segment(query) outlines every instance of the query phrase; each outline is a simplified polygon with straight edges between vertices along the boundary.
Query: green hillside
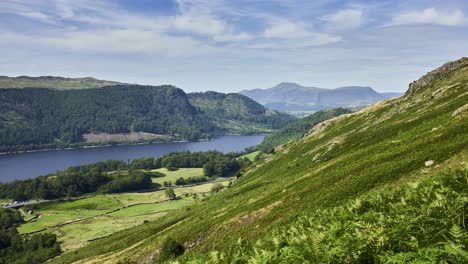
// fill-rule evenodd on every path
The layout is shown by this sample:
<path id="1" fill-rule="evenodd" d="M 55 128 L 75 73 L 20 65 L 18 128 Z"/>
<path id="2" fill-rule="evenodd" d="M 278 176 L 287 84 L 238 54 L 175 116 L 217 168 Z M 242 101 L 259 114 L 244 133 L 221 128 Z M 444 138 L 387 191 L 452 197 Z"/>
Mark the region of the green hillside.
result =
<path id="1" fill-rule="evenodd" d="M 123 84 L 118 82 L 113 81 L 99 80 L 91 77 L 77 78 L 69 78 L 50 76 L 31 77 L 27 76 L 10 77 L 6 76 L 0 76 L 0 89 L 3 88 L 50 88 L 62 90 L 75 89 L 82 89 L 95 88 L 114 85 Z"/>
<path id="2" fill-rule="evenodd" d="M 388 262 L 393 263 L 416 260 L 432 263 L 436 260 L 444 260 L 453 263 L 462 263 L 466 260 L 467 222 L 467 192 L 466 165 L 468 152 L 468 58 L 444 65 L 412 84 L 404 96 L 379 103 L 356 113 L 341 116 L 321 123 L 308 132 L 303 139 L 288 143 L 255 164 L 228 189 L 184 210 L 169 214 L 147 224 L 130 229 L 96 241 L 85 247 L 53 259 L 50 263 L 70 263 L 81 259 L 96 263 L 133 261 L 151 263 L 169 255 L 167 250 L 180 248 L 179 244 L 186 249 L 180 261 L 192 259 L 198 264 L 208 260 L 214 263 L 227 263 L 243 258 L 255 263 L 277 263 L 280 256 L 293 256 L 281 259 L 287 263 L 295 263 L 313 259 L 334 262 Z M 263 238 L 256 246 L 257 251 L 242 251 Z M 315 250 L 308 255 L 304 248 Z M 350 215 L 346 210 L 356 212 Z M 434 210 L 434 206 L 444 210 Z M 408 182 L 412 187 L 405 187 Z"/>
<path id="3" fill-rule="evenodd" d="M 234 93 L 225 94 L 211 91 L 203 93 L 192 93 L 188 94 L 189 101 L 194 106 L 202 113 L 214 118 L 215 122 L 228 133 L 234 133 L 238 134 L 249 133 L 263 133 L 272 131 L 283 127 L 296 120 L 292 116 L 275 111 L 270 111 L 255 101 L 243 95 Z M 264 124 L 260 126 L 257 124 Z"/>
<path id="4" fill-rule="evenodd" d="M 263 106 L 244 96 L 219 94 L 215 98 L 205 94 L 187 95 L 183 90 L 169 85 L 160 86 L 116 85 L 110 87 L 74 90 L 39 89 L 35 88 L 13 89 L 0 89 L 0 152 L 35 149 L 101 144 L 112 142 L 123 142 L 183 140 L 204 139 L 227 133 L 245 134 L 270 132 L 294 121 L 294 117 L 284 114 L 267 111 Z M 222 107 L 207 109 L 200 105 L 219 105 L 219 97 L 223 98 Z M 193 106 L 189 100 L 193 101 Z"/>
<path id="5" fill-rule="evenodd" d="M 344 114 L 348 114 L 352 111 L 342 108 L 337 108 L 335 109 L 325 110 L 319 111 L 297 121 L 282 128 L 274 133 L 270 135 L 266 136 L 260 145 L 260 149 L 265 152 L 271 151 L 274 148 L 280 145 L 292 140 L 296 140 L 302 138 L 306 132 L 319 123 L 332 118 Z"/>

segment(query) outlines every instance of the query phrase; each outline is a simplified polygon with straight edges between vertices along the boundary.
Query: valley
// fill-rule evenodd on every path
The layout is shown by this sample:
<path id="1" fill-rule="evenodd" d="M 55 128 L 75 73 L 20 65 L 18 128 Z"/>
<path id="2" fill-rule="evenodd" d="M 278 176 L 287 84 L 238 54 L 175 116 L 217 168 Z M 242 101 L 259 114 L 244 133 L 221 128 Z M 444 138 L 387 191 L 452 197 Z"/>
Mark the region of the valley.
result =
<path id="1" fill-rule="evenodd" d="M 454 248 L 461 249 L 466 238 L 463 216 L 467 209 L 460 205 L 466 200 L 466 190 L 467 127 L 465 106 L 467 99 L 468 59 L 462 59 L 437 70 L 430 83 L 415 86 L 401 98 L 391 99 L 355 113 L 342 115 L 316 125 L 301 139 L 276 147 L 274 153 L 268 154 L 248 168 L 236 182 L 226 190 L 191 207 L 190 211 L 181 210 L 164 216 L 143 227 L 139 226 L 96 241 L 72 253 L 63 254 L 51 263 L 68 263 L 91 258 L 95 261 L 108 262 L 127 261 L 150 262 L 158 260 L 158 253 L 169 237 L 180 243 L 186 252 L 177 258 L 180 262 L 215 263 L 220 259 L 259 261 L 275 256 L 295 262 L 303 258 L 309 259 L 314 257 L 342 262 L 375 258 L 390 259 L 397 256 L 401 259 L 423 259 L 434 260 L 444 254 L 462 263 L 466 256 L 463 250 L 450 251 L 437 246 L 452 244 Z M 450 214 L 424 216 L 422 220 L 430 229 L 435 218 L 446 223 L 439 229 L 444 235 L 434 236 L 432 231 L 423 232 L 415 238 L 422 243 L 418 246 L 407 247 L 387 238 L 396 232 L 396 239 L 405 235 L 397 228 L 407 223 L 410 230 L 419 226 L 420 222 L 395 221 L 398 226 L 395 231 L 390 223 L 381 223 L 383 230 L 376 227 L 382 213 L 392 219 L 396 213 L 383 202 L 378 208 L 379 199 L 400 199 L 402 191 L 407 200 L 395 205 L 403 207 L 405 203 L 418 203 L 414 210 L 430 207 L 433 200 L 415 198 L 424 193 L 424 189 L 413 189 L 419 186 L 427 186 L 447 199 L 458 199 Z M 296 254 L 286 255 L 286 250 L 303 250 L 309 243 L 316 243 L 318 250 L 307 255 Z M 331 244 L 331 251 L 320 247 L 351 237 L 359 237 L 363 240 L 349 240 L 342 251 L 338 251 L 341 244 Z M 336 210 L 352 210 L 346 208 L 357 208 L 359 215 L 339 213 L 336 220 L 329 220 Z M 342 221 L 354 225 L 359 235 L 353 234 L 341 225 Z M 419 212 L 410 210 L 400 213 L 409 219 Z M 315 221 L 323 224 L 316 229 L 308 229 Z M 289 232 L 303 235 L 303 240 L 291 237 Z M 450 232 L 458 232 L 458 240 L 451 239 Z M 262 251 L 251 251 L 252 245 L 257 245 Z M 332 240 L 324 239 L 330 234 L 338 236 Z M 381 238 L 382 246 L 373 246 Z M 263 248 L 271 243 L 277 246 Z"/>
<path id="2" fill-rule="evenodd" d="M 468 264 L 468 1 L 452 0 L 311 1 L 299 0 L 253 1 L 205 0 L 123 1 L 119 0 L 0 0 L 0 264 L 388 264 Z"/>

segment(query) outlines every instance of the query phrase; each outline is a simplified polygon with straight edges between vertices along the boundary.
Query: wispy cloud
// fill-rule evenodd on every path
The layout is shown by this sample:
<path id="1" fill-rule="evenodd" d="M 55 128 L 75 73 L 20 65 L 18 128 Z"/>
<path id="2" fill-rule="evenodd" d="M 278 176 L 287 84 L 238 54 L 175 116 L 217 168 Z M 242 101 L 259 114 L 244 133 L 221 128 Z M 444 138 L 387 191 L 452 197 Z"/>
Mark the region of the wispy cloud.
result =
<path id="1" fill-rule="evenodd" d="M 252 87 L 266 87 L 280 81 L 291 80 L 314 86 L 332 87 L 351 84 L 370 85 L 389 90 L 404 89 L 407 83 L 418 76 L 423 65 L 425 70 L 444 61 L 465 55 L 468 38 L 466 34 L 468 4 L 461 0 L 447 0 L 443 2 L 411 0 L 354 1 L 334 0 L 305 1 L 301 0 L 180 0 L 148 1 L 80 0 L 0 0 L 0 53 L 2 74 L 64 74 L 69 76 L 86 75 L 132 82 L 180 84 L 182 88 L 239 90 Z"/>
<path id="2" fill-rule="evenodd" d="M 429 8 L 419 11 L 413 11 L 400 13 L 393 17 L 391 24 L 394 25 L 424 24 L 431 24 L 449 26 L 457 26 L 465 24 L 467 22 L 465 18 L 464 13 L 460 10 L 445 11 L 439 10 L 435 8 Z"/>
<path id="3" fill-rule="evenodd" d="M 327 22 L 328 27 L 333 30 L 342 30 L 355 29 L 361 27 L 365 22 L 365 18 L 362 10 L 354 9 L 347 9 L 343 10 L 340 10 L 332 14 L 326 15 L 321 18 Z"/>

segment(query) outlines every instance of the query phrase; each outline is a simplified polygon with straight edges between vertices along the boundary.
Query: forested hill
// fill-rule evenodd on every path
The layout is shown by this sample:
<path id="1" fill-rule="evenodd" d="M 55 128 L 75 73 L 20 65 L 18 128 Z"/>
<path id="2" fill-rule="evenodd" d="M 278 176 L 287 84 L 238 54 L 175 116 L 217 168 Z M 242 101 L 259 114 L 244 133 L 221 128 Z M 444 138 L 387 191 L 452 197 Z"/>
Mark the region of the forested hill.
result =
<path id="1" fill-rule="evenodd" d="M 214 119 L 217 124 L 226 132 L 243 133 L 256 133 L 269 132 L 281 128 L 296 120 L 290 115 L 275 111 L 269 110 L 260 104 L 244 95 L 233 93 L 226 94 L 211 91 L 202 93 L 192 93 L 188 94 L 189 102 L 203 114 L 209 116 Z"/>
<path id="2" fill-rule="evenodd" d="M 184 91 L 172 86 L 155 86 L 117 85 L 108 87 L 73 90 L 41 89 L 35 88 L 13 89 L 0 89 L 0 152 L 19 150 L 72 146 L 82 144 L 97 144 L 112 141 L 159 140 L 192 140 L 212 137 L 216 135 L 231 133 L 254 133 L 267 132 L 294 121 L 294 118 L 283 114 L 270 114 L 264 107 L 249 99 L 249 104 L 243 105 L 249 114 L 241 112 L 235 115 L 229 113 L 213 111 L 203 111 L 192 105 Z M 243 98 L 237 98 L 224 102 L 224 107 L 236 107 L 244 104 L 237 101 Z M 206 98 L 204 102 L 212 100 L 214 105 L 218 103 L 215 99 Z"/>
<path id="3" fill-rule="evenodd" d="M 78 262 L 113 263 L 133 261 L 139 263 L 160 263 L 172 257 L 180 263 L 435 263 L 466 263 L 468 234 L 466 222 L 468 135 L 468 59 L 462 59 L 435 70 L 411 85 L 411 89 L 402 97 L 384 101 L 355 113 L 342 115 L 316 125 L 301 139 L 287 143 L 257 162 L 226 190 L 183 210 L 168 214 L 158 219 L 93 242 L 86 246 L 53 259 L 50 263 L 74 263 Z"/>
<path id="4" fill-rule="evenodd" d="M 4 76 L 0 76 L 0 89 L 3 88 L 47 88 L 63 90 L 74 89 L 80 89 L 95 88 L 114 85 L 123 84 L 118 82 L 113 81 L 101 80 L 90 77 L 76 78 L 68 78 L 52 76 L 42 76 L 36 77 L 24 76 L 12 77 Z"/>

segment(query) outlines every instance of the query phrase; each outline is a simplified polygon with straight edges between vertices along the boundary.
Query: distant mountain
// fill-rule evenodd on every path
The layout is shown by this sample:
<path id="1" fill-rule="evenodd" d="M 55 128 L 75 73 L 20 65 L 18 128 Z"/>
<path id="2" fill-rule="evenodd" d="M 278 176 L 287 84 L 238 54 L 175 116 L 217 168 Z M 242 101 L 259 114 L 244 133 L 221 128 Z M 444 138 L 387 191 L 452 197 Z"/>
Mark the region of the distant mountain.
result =
<path id="1" fill-rule="evenodd" d="M 400 93 L 379 93 L 370 87 L 352 86 L 329 89 L 302 86 L 295 83 L 284 82 L 268 89 L 257 89 L 240 91 L 240 93 L 253 99 L 271 109 L 282 111 L 315 111 L 332 108 L 363 105 L 367 105 L 375 103 L 382 100 L 401 95 Z"/>
<path id="2" fill-rule="evenodd" d="M 42 76 L 36 77 L 24 76 L 12 77 L 4 76 L 0 76 L 0 88 L 47 88 L 63 90 L 74 89 L 84 89 L 123 84 L 115 81 L 99 80 L 91 77 L 77 78 L 68 78 L 52 76 Z"/>
<path id="3" fill-rule="evenodd" d="M 237 94 L 224 94 L 212 92 L 187 95 L 183 90 L 169 85 L 161 86 L 115 85 L 109 87 L 67 90 L 38 88 L 8 89 L 0 89 L 0 152 L 35 149 L 52 148 L 127 141 L 195 140 L 209 138 L 217 135 L 232 134 L 266 133 L 282 127 L 296 120 L 293 116 L 268 110 L 260 104 L 245 96 Z"/>

